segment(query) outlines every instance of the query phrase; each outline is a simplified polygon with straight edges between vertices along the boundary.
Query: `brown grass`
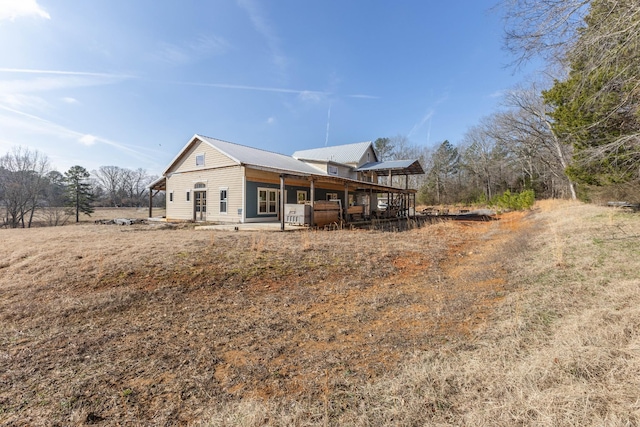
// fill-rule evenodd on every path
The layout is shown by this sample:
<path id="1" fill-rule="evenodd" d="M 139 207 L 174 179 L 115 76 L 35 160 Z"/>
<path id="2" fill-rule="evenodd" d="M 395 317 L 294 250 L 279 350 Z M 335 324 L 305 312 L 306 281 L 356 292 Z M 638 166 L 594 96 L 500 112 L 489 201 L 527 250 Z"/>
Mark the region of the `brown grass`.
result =
<path id="1" fill-rule="evenodd" d="M 512 213 L 493 223 L 440 223 L 402 233 L 357 231 L 280 233 L 234 233 L 171 229 L 161 225 L 119 227 L 91 225 L 51 229 L 1 230 L 0 272 L 0 423 L 11 425 L 61 425 L 91 423 L 103 425 L 161 425 L 184 424 L 225 425 L 637 425 L 640 419 L 638 402 L 640 297 L 637 278 L 640 224 L 634 215 L 580 204 L 544 203 L 533 213 Z"/>

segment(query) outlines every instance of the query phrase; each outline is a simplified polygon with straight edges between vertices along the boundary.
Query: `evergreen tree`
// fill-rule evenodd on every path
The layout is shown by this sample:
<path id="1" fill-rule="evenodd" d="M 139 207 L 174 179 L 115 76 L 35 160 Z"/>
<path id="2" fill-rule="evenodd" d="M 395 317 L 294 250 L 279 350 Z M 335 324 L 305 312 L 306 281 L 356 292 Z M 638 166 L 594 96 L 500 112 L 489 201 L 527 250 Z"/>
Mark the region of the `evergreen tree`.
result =
<path id="1" fill-rule="evenodd" d="M 638 91 L 640 70 L 640 9 L 636 2 L 628 0 L 615 1 L 607 0 L 594 0 L 574 48 L 568 55 L 570 70 L 567 80 L 557 81 L 550 90 L 543 92 L 544 100 L 555 109 L 550 115 L 554 121 L 553 126 L 555 133 L 573 146 L 573 163 L 567 169 L 568 174 L 578 182 L 600 186 L 633 181 L 638 179 L 637 163 L 640 158 L 640 91 Z"/>
<path id="2" fill-rule="evenodd" d="M 65 174 L 65 180 L 67 184 L 67 205 L 75 210 L 76 222 L 79 222 L 79 215 L 81 212 L 89 216 L 94 212 L 91 202 L 93 201 L 93 193 L 91 184 L 88 179 L 90 177 L 90 173 L 84 168 L 80 166 L 72 166 Z"/>

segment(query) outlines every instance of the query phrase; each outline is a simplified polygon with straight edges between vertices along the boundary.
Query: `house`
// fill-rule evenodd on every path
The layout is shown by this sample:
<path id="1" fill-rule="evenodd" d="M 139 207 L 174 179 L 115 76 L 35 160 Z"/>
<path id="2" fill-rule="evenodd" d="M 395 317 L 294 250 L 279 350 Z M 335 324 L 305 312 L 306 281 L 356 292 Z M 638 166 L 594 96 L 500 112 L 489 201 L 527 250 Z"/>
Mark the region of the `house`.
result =
<path id="1" fill-rule="evenodd" d="M 350 206 L 361 206 L 362 217 L 369 217 L 375 210 L 375 202 L 379 193 L 386 194 L 388 199 L 402 200 L 403 206 L 409 207 L 412 194 L 415 207 L 415 191 L 407 188 L 401 189 L 378 183 L 378 177 L 424 173 L 418 161 L 380 162 L 371 142 L 367 142 L 299 151 L 289 156 L 220 140 L 196 134 L 192 137 L 171 162 L 160 178 L 150 185 L 150 199 L 156 191 L 166 191 L 166 220 L 180 220 L 234 223 L 281 221 L 284 227 L 285 216 L 281 215 L 287 204 L 307 204 L 313 206 L 316 201 L 334 201 L 341 208 L 341 217 L 346 218 L 347 210 Z"/>

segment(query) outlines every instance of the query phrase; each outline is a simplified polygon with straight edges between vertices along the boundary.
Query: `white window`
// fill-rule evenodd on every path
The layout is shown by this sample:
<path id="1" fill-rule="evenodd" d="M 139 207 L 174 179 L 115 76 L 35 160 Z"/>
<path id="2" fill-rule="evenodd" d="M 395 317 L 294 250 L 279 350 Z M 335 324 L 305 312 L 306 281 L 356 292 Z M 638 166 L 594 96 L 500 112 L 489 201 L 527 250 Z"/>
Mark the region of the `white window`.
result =
<path id="1" fill-rule="evenodd" d="M 336 166 L 329 165 L 328 168 L 328 174 L 331 175 L 338 175 L 338 167 Z"/>
<path id="2" fill-rule="evenodd" d="M 169 195 L 169 201 L 172 202 L 173 202 L 173 192 L 170 192 Z"/>
<path id="3" fill-rule="evenodd" d="M 187 202 L 190 201 L 190 190 L 187 190 L 186 193 L 186 200 Z"/>
<path id="4" fill-rule="evenodd" d="M 197 154 L 195 158 L 196 166 L 204 166 L 205 164 L 205 155 L 203 154 Z"/>
<path id="5" fill-rule="evenodd" d="M 264 215 L 271 214 L 276 214 L 278 211 L 278 190 L 274 189 L 262 188 L 258 188 L 258 214 Z"/>
<path id="6" fill-rule="evenodd" d="M 206 188 L 206 184 L 201 182 L 199 182 L 194 184 L 194 189 L 202 189 Z"/>
<path id="7" fill-rule="evenodd" d="M 334 200 L 338 199 L 338 194 L 336 193 L 326 193 L 326 199 L 327 201 Z"/>
<path id="8" fill-rule="evenodd" d="M 228 188 L 220 188 L 220 213 L 227 213 L 228 201 Z"/>
<path id="9" fill-rule="evenodd" d="M 307 193 L 308 192 L 299 190 L 296 192 L 297 196 L 297 203 L 300 204 L 304 204 L 307 200 Z"/>

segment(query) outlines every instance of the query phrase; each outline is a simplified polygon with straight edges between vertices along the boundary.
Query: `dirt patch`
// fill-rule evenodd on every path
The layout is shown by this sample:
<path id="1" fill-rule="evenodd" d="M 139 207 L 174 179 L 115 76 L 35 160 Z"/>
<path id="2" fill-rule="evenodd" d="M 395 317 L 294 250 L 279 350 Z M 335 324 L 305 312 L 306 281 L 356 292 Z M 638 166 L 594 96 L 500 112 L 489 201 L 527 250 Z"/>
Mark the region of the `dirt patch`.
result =
<path id="1" fill-rule="evenodd" d="M 31 425 L 47 420 L 59 425 L 100 419 L 107 424 L 126 424 L 137 420 L 157 424 L 186 423 L 197 419 L 207 406 L 250 398 L 317 399 L 350 383 L 369 381 L 397 368 L 414 351 L 431 349 L 443 342 L 458 341 L 490 320 L 492 308 L 508 293 L 506 251 L 513 247 L 521 230 L 528 226 L 524 214 L 512 213 L 492 222 L 448 222 L 400 233 L 359 231 L 252 234 L 195 232 L 191 230 L 154 230 L 135 225 L 124 229 L 100 226 L 69 227 L 64 230 L 7 230 L 2 233 L 9 245 L 2 249 L 3 273 L 0 283 L 0 373 L 0 422 L 16 425 Z"/>

